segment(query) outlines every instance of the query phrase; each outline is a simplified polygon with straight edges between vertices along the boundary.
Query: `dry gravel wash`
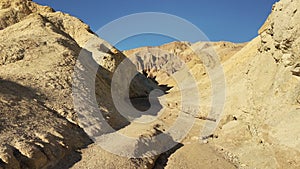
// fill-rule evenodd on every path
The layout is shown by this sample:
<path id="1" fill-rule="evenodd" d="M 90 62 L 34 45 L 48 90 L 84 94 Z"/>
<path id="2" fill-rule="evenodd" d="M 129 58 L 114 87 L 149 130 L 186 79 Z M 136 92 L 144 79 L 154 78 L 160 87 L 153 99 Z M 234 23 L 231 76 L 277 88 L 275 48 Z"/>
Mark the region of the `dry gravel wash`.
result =
<path id="1" fill-rule="evenodd" d="M 126 57 L 122 53 L 94 35 L 85 24 L 76 18 L 60 12 L 54 12 L 52 8 L 40 6 L 30 1 L 13 0 L 15 1 L 1 0 L 0 9 L 0 47 L 1 51 L 0 60 L 0 104 L 1 108 L 0 125 L 0 168 L 14 169 L 23 168 L 149 168 L 293 168 L 300 168 L 300 122 L 300 88 L 299 84 L 300 68 L 300 0 L 282 0 L 274 5 L 272 12 L 266 22 L 259 31 L 259 36 L 246 44 L 235 44 L 223 42 L 216 43 L 211 45 L 220 55 L 226 78 L 226 102 L 222 119 L 217 129 L 209 139 L 199 143 L 199 134 L 205 123 L 203 119 L 208 113 L 211 107 L 210 100 L 211 84 L 202 60 L 194 57 L 188 46 L 195 49 L 203 47 L 203 43 L 190 44 L 186 42 L 167 45 L 161 48 L 171 54 L 160 53 L 167 57 L 179 55 L 187 64 L 192 74 L 198 81 L 198 86 L 201 91 L 201 110 L 195 118 L 195 124 L 185 139 L 174 149 L 159 156 L 142 159 L 127 159 L 107 152 L 91 142 L 77 123 L 77 116 L 73 107 L 71 95 L 72 75 L 76 58 L 86 42 L 93 37 L 94 43 L 86 49 L 91 53 L 86 58 L 95 60 L 103 69 L 97 72 L 97 84 L 99 88 L 96 93 L 100 108 L 106 112 L 107 121 L 121 133 L 137 137 L 143 135 L 150 139 L 159 131 L 168 130 L 178 116 L 178 109 L 180 97 L 180 91 L 174 80 L 168 76 L 172 74 L 183 81 L 187 76 L 186 71 L 171 69 L 176 64 L 166 66 L 170 72 L 159 72 L 160 66 L 152 69 L 152 65 L 164 63 L 153 63 L 156 59 L 149 59 L 146 64 L 140 62 L 138 69 L 146 68 L 149 74 L 155 76 L 160 83 L 174 86 L 168 95 L 163 96 L 167 101 L 163 103 L 163 112 L 156 121 L 146 126 L 134 123 L 129 124 L 116 112 L 111 99 L 109 81 L 113 72 L 120 61 Z M 135 84 L 132 96 L 143 96 L 155 87 L 148 79 L 142 78 Z M 145 57 L 146 53 L 156 52 L 156 49 L 136 49 L 141 51 L 135 57 Z"/>

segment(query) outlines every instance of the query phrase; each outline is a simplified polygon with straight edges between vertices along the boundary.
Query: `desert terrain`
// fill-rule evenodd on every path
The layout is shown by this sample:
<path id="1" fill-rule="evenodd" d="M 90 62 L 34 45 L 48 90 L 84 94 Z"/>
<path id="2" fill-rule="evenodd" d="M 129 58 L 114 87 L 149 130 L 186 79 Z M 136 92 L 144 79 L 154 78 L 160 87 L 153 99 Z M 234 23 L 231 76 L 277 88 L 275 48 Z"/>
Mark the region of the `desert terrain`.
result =
<path id="1" fill-rule="evenodd" d="M 258 36 L 247 43 L 217 42 L 173 42 L 155 47 L 145 47 L 124 51 L 120 51 L 100 37 L 79 19 L 63 12 L 57 12 L 50 7 L 39 5 L 29 0 L 0 0 L 0 169 L 58 169 L 139 168 L 170 169 L 193 168 L 289 169 L 300 169 L 300 9 L 300 0 L 281 0 L 274 5 L 268 18 L 258 31 Z M 119 138 L 114 135 L 120 135 L 136 139 L 130 147 L 121 147 L 122 139 L 98 140 L 98 137 L 103 139 Z M 128 96 L 135 109 L 119 109 L 118 104 L 123 104 L 124 96 Z M 118 67 L 122 66 L 123 60 L 128 60 L 125 71 L 118 72 Z M 126 151 L 134 154 L 121 155 L 117 153 L 119 149 Z M 116 84 L 114 80 L 115 76 L 121 76 L 122 81 Z M 146 112 L 153 107 L 152 112 L 139 114 L 134 112 Z M 130 79 L 130 73 L 135 74 L 134 78 Z M 128 83 L 128 91 L 121 90 L 126 87 Z"/>

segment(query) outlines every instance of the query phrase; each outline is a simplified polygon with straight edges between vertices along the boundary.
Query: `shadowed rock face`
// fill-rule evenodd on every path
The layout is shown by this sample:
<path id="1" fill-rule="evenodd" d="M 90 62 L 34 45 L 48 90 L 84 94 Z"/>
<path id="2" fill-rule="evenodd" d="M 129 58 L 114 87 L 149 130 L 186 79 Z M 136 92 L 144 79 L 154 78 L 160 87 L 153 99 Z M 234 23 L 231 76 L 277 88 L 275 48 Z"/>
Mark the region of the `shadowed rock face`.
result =
<path id="1" fill-rule="evenodd" d="M 265 23 L 259 31 L 259 36 L 248 43 L 238 48 L 227 49 L 235 44 L 219 44 L 211 45 L 219 55 L 223 66 L 226 80 L 226 102 L 221 121 L 217 129 L 208 141 L 210 145 L 214 146 L 221 154 L 238 168 L 300 168 L 299 129 L 299 102 L 300 89 L 299 82 L 300 68 L 299 63 L 300 55 L 300 33 L 300 0 L 281 0 L 273 6 L 272 12 Z M 201 110 L 200 114 L 206 116 L 209 112 L 211 95 L 211 87 L 210 80 L 205 69 L 201 61 L 195 61 L 187 59 L 186 61 L 193 75 L 199 82 L 198 87 L 201 92 Z M 179 167 L 185 167 L 193 163 L 193 157 L 185 159 L 181 159 L 183 149 L 188 149 L 188 154 L 198 154 L 188 145 L 184 145 L 181 149 L 175 152 L 170 156 L 167 164 L 167 168 Z M 177 48 L 177 55 L 181 58 L 188 58 L 188 52 L 179 52 L 182 51 L 188 51 L 185 47 L 189 45 L 185 43 L 174 43 L 169 46 L 174 47 L 172 51 L 165 48 L 165 45 L 156 48 L 172 53 Z M 154 74 L 160 81 L 175 87 L 170 92 L 169 97 L 175 97 L 177 91 L 176 84 L 169 75 L 166 75 L 159 72 Z M 129 55 L 133 54 L 134 56 L 150 54 L 155 56 L 152 48 L 142 48 L 124 52 Z M 184 82 L 186 75 L 184 71 L 180 70 L 175 73 Z M 197 137 L 199 133 L 198 129 L 193 129 L 188 137 L 190 138 Z M 144 62 L 139 62 L 140 65 L 150 65 L 157 62 L 157 58 L 150 61 Z M 204 124 L 201 122 L 196 122 L 196 126 L 201 128 Z M 189 46 L 202 45 L 201 42 Z M 190 143 L 192 139 L 187 139 L 186 144 Z M 223 50 L 225 55 L 217 50 Z M 201 165 L 194 162 L 195 166 Z M 226 53 L 232 53 L 226 56 Z"/>
<path id="2" fill-rule="evenodd" d="M 0 0 L 0 102 L 0 168 L 42 168 L 54 166 L 59 161 L 70 154 L 76 154 L 74 151 L 84 147 L 91 143 L 90 139 L 78 125 L 77 114 L 74 109 L 72 94 L 73 74 L 76 61 L 82 50 L 88 51 L 85 57 L 90 59 L 92 64 L 96 64 L 99 68 L 96 74 L 95 92 L 100 110 L 107 110 L 105 117 L 110 116 L 108 123 L 114 128 L 122 128 L 129 123 L 117 111 L 114 107 L 110 92 L 110 83 L 112 75 L 118 65 L 125 57 L 122 53 L 103 40 L 98 37 L 90 30 L 88 26 L 78 19 L 67 14 L 56 12 L 51 8 L 38 5 L 32 1 L 22 0 Z M 131 86 L 134 90 L 130 93 L 132 97 L 143 97 L 149 94 L 151 90 L 156 88 L 157 84 L 140 74 Z M 81 155 L 75 155 L 79 161 Z"/>
<path id="3" fill-rule="evenodd" d="M 126 58 L 124 54 L 94 34 L 87 25 L 78 19 L 62 12 L 56 12 L 49 7 L 40 6 L 29 0 L 0 0 L 0 169 L 39 168 L 81 168 L 85 167 L 96 168 L 107 166 L 111 168 L 149 168 L 153 166 L 171 168 L 221 168 L 300 168 L 299 127 L 300 88 L 299 84 L 300 68 L 300 0 L 283 0 L 275 4 L 271 14 L 259 32 L 259 36 L 248 43 L 242 44 L 235 44 L 228 42 L 217 42 L 213 43 L 201 42 L 193 44 L 186 42 L 175 42 L 157 47 L 146 47 L 124 52 L 128 57 L 132 56 L 134 64 L 129 64 L 128 70 L 139 71 L 152 78 L 148 79 L 139 73 L 130 85 L 130 93 L 131 102 L 138 109 L 144 111 L 149 108 L 148 95 L 154 89 L 161 88 L 154 79 L 157 75 L 158 82 L 174 86 L 170 91 L 165 105 L 160 105 L 159 100 L 155 97 L 159 110 L 166 109 L 165 113 L 158 118 L 158 122 L 151 123 L 150 127 L 131 123 L 116 111 L 111 95 L 111 79 L 119 64 Z M 180 69 L 184 63 L 198 82 L 201 100 L 201 109 L 196 118 L 195 126 L 183 141 L 169 151 L 161 155 L 142 159 L 129 159 L 109 153 L 94 144 L 83 151 L 83 157 L 77 151 L 93 143 L 78 125 L 78 115 L 74 109 L 72 86 L 77 87 L 83 94 L 81 100 L 92 101 L 89 95 L 91 91 L 85 86 L 81 86 L 83 80 L 89 81 L 95 79 L 95 92 L 97 106 L 102 112 L 109 125 L 120 131 L 140 138 L 135 147 L 145 149 L 149 144 L 159 151 L 160 147 L 156 147 L 154 136 L 168 129 L 178 117 L 177 110 L 180 106 L 180 90 L 170 75 L 178 76 L 180 81 L 188 83 L 185 71 Z M 214 49 L 221 60 L 226 78 L 226 103 L 221 121 L 216 131 L 207 137 L 206 144 L 199 144 L 198 137 L 211 106 L 211 86 L 209 77 L 204 65 L 205 51 Z M 84 77 L 72 77 L 76 63 Z M 89 68 L 92 64 L 98 66 L 95 77 L 91 77 Z M 203 54 L 202 60 L 195 56 L 195 51 Z M 144 151 L 137 151 L 137 155 L 143 155 Z M 79 55 L 83 56 L 83 60 L 77 61 Z"/>

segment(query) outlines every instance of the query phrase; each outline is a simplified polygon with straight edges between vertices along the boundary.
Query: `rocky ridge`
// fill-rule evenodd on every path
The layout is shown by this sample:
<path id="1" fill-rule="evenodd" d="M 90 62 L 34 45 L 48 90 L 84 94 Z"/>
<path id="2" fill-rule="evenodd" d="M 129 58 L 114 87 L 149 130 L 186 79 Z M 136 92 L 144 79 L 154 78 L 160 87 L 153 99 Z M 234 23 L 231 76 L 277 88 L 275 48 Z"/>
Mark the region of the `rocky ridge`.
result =
<path id="1" fill-rule="evenodd" d="M 72 95 L 72 91 L 74 67 L 78 57 L 82 51 L 86 52 L 84 57 L 100 67 L 96 75 L 96 85 L 101 86 L 95 90 L 99 105 L 108 121 L 113 128 L 119 128 L 129 123 L 117 113 L 110 96 L 110 83 L 111 77 L 116 67 L 125 57 L 122 53 L 94 34 L 85 23 L 74 17 L 60 12 L 56 12 L 49 7 L 41 6 L 31 1 L 16 0 L 12 1 L 1 0 L 0 17 L 0 47 L 1 51 L 0 60 L 0 89 L 1 120 L 0 131 L 0 168 L 12 169 L 25 168 L 56 168 L 57 163 L 70 155 L 80 158 L 80 154 L 76 151 L 93 142 L 78 125 L 78 115 L 74 109 Z M 131 97 L 146 96 L 156 85 L 142 75 L 137 75 L 136 82 L 131 85 Z M 80 89 L 85 92 L 84 88 Z"/>
<path id="2" fill-rule="evenodd" d="M 264 25 L 260 28 L 258 37 L 236 49 L 216 48 L 213 42 L 210 46 L 215 48 L 220 57 L 226 80 L 226 100 L 223 114 L 217 129 L 205 143 L 213 147 L 218 152 L 222 154 L 224 158 L 228 160 L 238 168 L 300 168 L 299 155 L 299 123 L 299 44 L 300 16 L 299 12 L 300 0 L 281 0 L 274 5 L 271 13 Z M 202 154 L 197 153 L 194 143 L 206 122 L 199 120 L 184 141 L 184 146 L 169 157 L 166 166 L 172 168 L 182 168 L 186 166 L 199 166 L 193 157 L 197 156 L 202 157 Z M 202 60 L 198 60 L 193 58 L 186 61 L 191 73 L 198 81 L 198 87 L 201 92 L 201 110 L 198 117 L 206 117 L 211 109 L 211 97 L 212 85 L 205 66 Z M 185 77 L 187 77 L 186 70 L 178 70 L 170 76 L 158 71 L 155 75 L 159 82 L 174 86 L 169 95 L 170 102 L 176 103 L 180 90 L 176 85 L 178 81 L 174 81 L 172 77 L 177 77 L 182 81 L 186 81 Z M 194 156 L 182 159 L 183 148 L 190 154 L 194 154 Z M 149 50 L 144 48 L 132 50 L 137 54 L 141 51 Z M 223 56 L 217 51 L 221 49 L 225 51 Z M 203 46 L 204 45 L 201 41 L 198 45 Z M 186 47 L 183 51 L 187 51 Z"/>
<path id="3" fill-rule="evenodd" d="M 111 99 L 110 86 L 111 78 L 116 68 L 126 56 L 93 33 L 88 26 L 75 17 L 38 5 L 31 1 L 13 0 L 15 1 L 1 0 L 0 15 L 1 20 L 0 25 L 0 89 L 0 168 L 10 169 L 29 168 L 99 168 L 105 166 L 112 168 L 126 167 L 131 168 L 212 168 L 300 168 L 299 118 L 299 76 L 300 64 L 299 60 L 300 0 L 282 0 L 274 5 L 271 15 L 259 31 L 259 36 L 246 44 L 235 44 L 227 42 L 217 42 L 213 43 L 201 42 L 193 44 L 186 42 L 176 42 L 158 47 L 147 47 L 123 52 L 129 57 L 133 54 L 133 63 L 136 63 L 138 70 L 152 77 L 156 76 L 159 83 L 174 86 L 165 97 L 166 102 L 162 103 L 163 112 L 157 120 L 149 125 L 130 123 L 118 113 Z M 74 83 L 74 67 L 79 55 L 84 56 L 84 60 L 101 67 L 96 73 L 96 92 L 97 102 L 108 123 L 119 132 L 131 136 L 139 137 L 146 142 L 158 133 L 166 130 L 171 127 L 178 116 L 180 104 L 180 88 L 172 76 L 187 84 L 191 83 L 185 70 L 181 70 L 180 64 L 186 64 L 193 77 L 197 80 L 201 101 L 201 110 L 194 117 L 196 122 L 186 138 L 173 149 L 161 155 L 142 159 L 130 159 L 112 154 L 95 145 L 78 125 L 78 115 L 74 109 L 73 100 L 71 96 Z M 199 140 L 199 134 L 208 120 L 207 116 L 211 108 L 211 93 L 212 87 L 207 68 L 210 56 L 206 51 L 215 50 L 221 61 L 226 79 L 226 101 L 221 120 L 216 131 L 203 140 Z M 147 96 L 151 90 L 157 87 L 155 83 L 139 74 L 131 88 L 131 97 L 136 98 Z M 88 68 L 79 63 L 80 71 L 89 73 Z M 91 92 L 84 87 L 78 86 L 83 93 Z M 178 57 L 180 61 L 166 62 L 173 57 Z M 201 59 L 195 56 L 195 52 L 202 56 Z M 83 148 L 87 148 L 82 150 L 82 156 L 78 151 Z"/>

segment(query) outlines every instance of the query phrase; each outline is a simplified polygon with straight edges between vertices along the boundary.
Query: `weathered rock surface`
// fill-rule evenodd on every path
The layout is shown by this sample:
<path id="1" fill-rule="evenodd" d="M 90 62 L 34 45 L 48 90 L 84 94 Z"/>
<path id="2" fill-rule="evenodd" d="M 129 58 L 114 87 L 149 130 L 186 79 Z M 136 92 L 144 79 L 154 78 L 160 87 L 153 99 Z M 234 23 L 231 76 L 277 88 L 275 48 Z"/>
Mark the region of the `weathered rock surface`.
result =
<path id="1" fill-rule="evenodd" d="M 110 93 L 110 83 L 111 77 L 117 66 L 125 57 L 122 53 L 94 34 L 89 27 L 78 19 L 67 14 L 56 12 L 49 7 L 44 7 L 27 0 L 15 0 L 11 1 L 1 0 L 0 17 L 0 98 L 0 168 L 27 168 L 31 169 L 53 167 L 61 160 L 72 154 L 81 157 L 74 151 L 85 147 L 92 142 L 82 129 L 78 125 L 78 115 L 74 109 L 72 91 L 74 67 L 80 52 L 85 51 L 84 57 L 93 64 L 97 64 L 100 68 L 96 73 L 96 96 L 100 109 L 105 110 L 104 115 L 112 127 L 119 128 L 130 123 L 115 110 Z M 138 75 L 131 87 L 132 89 L 131 97 L 146 96 L 157 85 L 142 75 Z M 85 88 L 81 88 L 82 92 L 85 92 Z M 112 154 L 110 158 L 115 158 Z"/>
<path id="2" fill-rule="evenodd" d="M 240 48 L 226 49 L 226 45 L 214 50 L 219 54 L 224 70 L 226 81 L 226 100 L 223 114 L 219 126 L 210 139 L 204 142 L 214 147 L 237 168 L 300 168 L 300 159 L 299 120 L 300 116 L 299 107 L 299 80 L 300 70 L 299 66 L 300 52 L 299 40 L 300 22 L 300 0 L 282 0 L 273 6 L 272 12 L 265 23 L 259 31 L 259 36 Z M 199 81 L 198 87 L 201 92 L 201 110 L 200 114 L 205 116 L 209 113 L 211 105 L 211 94 L 212 86 L 205 67 L 200 60 L 187 59 L 187 64 L 194 77 Z M 170 168 L 179 168 L 201 166 L 197 161 L 182 160 L 181 156 L 192 154 L 197 154 L 196 149 L 198 148 L 193 148 L 183 153 L 185 144 L 189 145 L 193 140 L 198 138 L 205 123 L 202 121 L 196 121 L 195 125 L 184 142 L 184 146 L 172 154 L 168 159 L 166 166 Z M 172 80 L 168 75 L 158 72 L 156 73 L 158 81 L 168 84 L 175 87 L 171 90 L 169 96 L 174 103 L 176 102 L 176 93 L 180 93 L 180 89 L 176 85 L 176 81 Z M 180 81 L 184 81 L 187 76 L 184 70 L 179 70 L 173 75 L 180 77 Z M 181 55 L 181 58 L 188 58 L 183 55 L 190 56 L 185 52 L 180 53 L 178 49 L 176 55 Z M 136 53 L 140 51 L 151 51 L 144 48 L 132 50 Z M 204 43 L 198 43 L 198 47 L 203 51 Z M 202 154 L 196 155 L 202 158 Z M 183 51 L 189 51 L 185 48 Z M 214 43 L 211 47 L 215 47 Z M 156 62 L 153 58 L 152 62 Z M 159 77 L 163 74 L 163 78 Z M 199 144 L 198 147 L 203 146 Z"/>
<path id="3" fill-rule="evenodd" d="M 119 51 L 93 33 L 88 26 L 75 17 L 36 4 L 28 0 L 0 0 L 0 133 L 0 169 L 39 168 L 100 168 L 104 166 L 111 168 L 220 168 L 300 168 L 300 122 L 300 88 L 299 84 L 300 68 L 300 0 L 282 0 L 274 5 L 271 15 L 259 31 L 259 36 L 248 43 L 236 44 L 225 42 L 216 42 L 212 43 L 202 42 L 191 44 L 187 42 L 176 42 L 157 47 L 145 47 L 124 52 L 137 66 L 138 70 L 150 76 L 157 76 L 158 82 L 174 86 L 161 105 L 162 113 L 158 112 L 159 118 L 149 124 L 131 123 L 117 112 L 111 97 L 111 79 L 117 67 L 126 57 Z M 130 159 L 112 154 L 95 145 L 87 146 L 92 142 L 79 126 L 77 110 L 74 108 L 72 87 L 76 86 L 84 94 L 90 94 L 89 88 L 95 87 L 95 94 L 97 103 L 109 125 L 125 135 L 142 138 L 146 143 L 158 133 L 170 129 L 178 117 L 181 95 L 179 87 L 170 74 L 185 84 L 193 83 L 186 77 L 193 76 L 197 81 L 197 85 L 200 91 L 201 108 L 197 115 L 192 116 L 196 119 L 194 126 L 180 145 L 173 150 L 160 155 L 143 159 Z M 207 120 L 206 116 L 211 110 L 211 97 L 212 85 L 206 68 L 215 64 L 210 51 L 215 51 L 221 61 L 226 79 L 226 100 L 223 114 L 217 130 L 199 143 L 199 136 Z M 139 73 L 130 87 L 130 96 L 141 102 L 141 97 L 147 96 L 151 90 L 157 88 L 156 84 Z M 90 64 L 100 66 L 96 73 L 95 86 L 80 86 L 82 81 L 91 81 L 89 66 L 83 65 L 86 60 Z M 83 76 L 73 76 L 75 66 L 79 55 L 84 57 L 78 65 Z M 77 151 L 88 146 L 83 152 L 82 157 Z M 92 100 L 88 97 L 81 97 L 81 101 Z M 86 127 L 87 123 L 80 123 L 81 127 Z M 78 108 L 85 108 L 83 104 L 79 104 Z M 134 64 L 130 66 L 130 70 L 134 70 Z M 180 69 L 186 64 L 185 70 Z M 187 68 L 191 74 L 186 73 Z M 186 90 L 187 94 L 193 94 Z"/>
<path id="4" fill-rule="evenodd" d="M 174 73 L 183 68 L 185 64 L 192 63 L 192 61 L 197 63 L 202 62 L 200 55 L 204 55 L 200 53 L 205 50 L 214 50 L 219 57 L 220 60 L 225 61 L 233 55 L 243 47 L 246 45 L 244 44 L 236 44 L 228 42 L 200 42 L 193 44 L 186 42 L 174 42 L 157 47 L 143 47 L 126 51 L 124 53 L 137 67 L 137 69 L 141 72 L 145 71 L 151 75 L 161 76 L 161 74 L 157 75 L 157 72 L 164 72 L 169 75 Z"/>

